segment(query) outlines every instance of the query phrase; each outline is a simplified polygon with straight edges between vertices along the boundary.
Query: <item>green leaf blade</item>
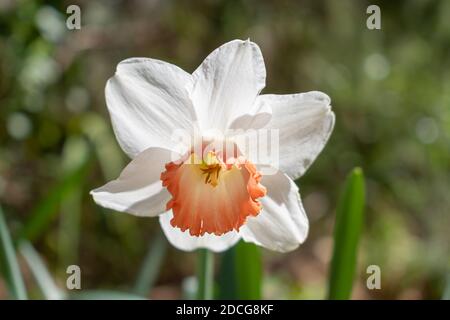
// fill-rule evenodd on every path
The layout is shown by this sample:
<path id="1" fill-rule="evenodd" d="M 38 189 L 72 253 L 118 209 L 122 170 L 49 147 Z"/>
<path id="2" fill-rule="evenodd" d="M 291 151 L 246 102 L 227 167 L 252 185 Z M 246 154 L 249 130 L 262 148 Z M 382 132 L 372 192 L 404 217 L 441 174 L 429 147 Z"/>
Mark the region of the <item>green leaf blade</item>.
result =
<path id="1" fill-rule="evenodd" d="M 256 245 L 240 241 L 237 245 L 225 252 L 222 258 L 221 268 L 219 278 L 220 289 L 219 296 L 220 299 L 240 299 L 257 300 L 261 299 L 262 281 L 262 265 L 260 249 Z"/>
<path id="2" fill-rule="evenodd" d="M 4 278 L 9 291 L 12 298 L 20 300 L 27 300 L 27 295 L 23 279 L 21 274 L 19 265 L 17 261 L 16 255 L 9 231 L 6 224 L 1 207 L 0 208 L 0 271 Z"/>
<path id="3" fill-rule="evenodd" d="M 71 199 L 74 195 L 81 193 L 81 189 L 86 178 L 94 162 L 94 158 L 92 152 L 86 142 L 81 138 L 72 138 L 65 144 L 61 167 L 61 176 L 58 180 L 38 202 L 31 212 L 30 217 L 24 225 L 18 236 L 18 241 L 25 239 L 31 241 L 36 240 L 49 226 L 56 218 L 60 212 L 61 203 Z M 72 232 L 75 233 L 76 229 Z"/>
<path id="4" fill-rule="evenodd" d="M 339 200 L 336 217 L 334 236 L 334 246 L 330 274 L 328 299 L 339 300 L 345 300 L 350 298 L 351 296 L 356 265 L 358 244 L 363 223 L 365 200 L 365 191 L 363 171 L 359 168 L 355 168 L 347 178 L 345 184 L 343 191 Z"/>
<path id="5" fill-rule="evenodd" d="M 61 300 L 65 298 L 65 293 L 57 286 L 49 272 L 44 262 L 31 244 L 27 241 L 23 241 L 19 246 L 19 250 L 22 255 L 26 261 L 30 270 L 34 277 L 46 300 Z"/>
<path id="6" fill-rule="evenodd" d="M 149 295 L 157 278 L 167 251 L 167 242 L 164 235 L 161 230 L 152 238 L 152 243 L 142 265 L 134 286 L 133 292 L 138 295 L 147 296 Z"/>
<path id="7" fill-rule="evenodd" d="M 238 295 L 239 299 L 257 300 L 261 299 L 262 267 L 261 254 L 260 250 L 256 245 L 240 241 L 236 247 L 236 260 L 235 262 L 236 270 Z"/>
<path id="8" fill-rule="evenodd" d="M 206 249 L 200 249 L 198 252 L 198 260 L 197 273 L 198 285 L 197 300 L 209 300 L 213 299 L 214 280 L 214 253 Z"/>

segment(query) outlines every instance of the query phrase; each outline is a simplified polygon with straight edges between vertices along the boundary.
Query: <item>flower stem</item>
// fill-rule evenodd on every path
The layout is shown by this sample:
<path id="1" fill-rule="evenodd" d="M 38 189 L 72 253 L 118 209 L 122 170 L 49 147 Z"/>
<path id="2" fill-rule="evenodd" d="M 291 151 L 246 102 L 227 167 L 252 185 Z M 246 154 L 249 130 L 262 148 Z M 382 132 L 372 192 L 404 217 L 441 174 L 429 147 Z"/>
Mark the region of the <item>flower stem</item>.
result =
<path id="1" fill-rule="evenodd" d="M 209 300 L 213 299 L 213 292 L 214 280 L 213 282 L 214 267 L 213 252 L 206 249 L 201 249 L 198 253 L 198 257 L 197 274 L 198 284 L 197 299 L 202 300 Z"/>

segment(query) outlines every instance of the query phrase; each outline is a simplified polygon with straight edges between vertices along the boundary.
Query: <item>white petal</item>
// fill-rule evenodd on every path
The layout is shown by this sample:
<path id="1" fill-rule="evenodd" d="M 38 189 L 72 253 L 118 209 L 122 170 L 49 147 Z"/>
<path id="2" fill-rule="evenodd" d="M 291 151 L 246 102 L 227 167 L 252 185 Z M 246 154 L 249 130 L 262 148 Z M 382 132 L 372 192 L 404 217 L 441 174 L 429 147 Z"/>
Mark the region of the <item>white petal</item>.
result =
<path id="1" fill-rule="evenodd" d="M 133 159 L 120 174 L 119 178 L 108 183 L 101 187 L 91 191 L 93 197 L 95 202 L 103 207 L 140 216 L 155 216 L 166 211 L 166 204 L 171 197 L 167 189 L 163 187 L 160 179 L 160 175 L 164 170 L 164 165 L 172 160 L 173 153 L 167 149 L 157 148 L 149 148 Z"/>
<path id="2" fill-rule="evenodd" d="M 272 110 L 270 106 L 262 99 L 256 99 L 254 104 L 250 110 L 245 114 L 235 119 L 230 125 L 230 129 L 235 130 L 247 130 L 252 129 L 256 130 L 265 127 L 270 122 L 272 115 Z"/>
<path id="3" fill-rule="evenodd" d="M 191 95 L 197 114 L 200 124 L 201 129 L 206 130 L 211 129 L 226 130 L 234 119 L 247 113 L 253 105 L 256 98 L 260 91 L 264 88 L 266 75 L 265 67 L 262 55 L 258 46 L 254 43 L 249 41 L 235 40 L 223 45 L 210 54 L 193 74 L 193 85 L 190 89 Z"/>
<path id="4" fill-rule="evenodd" d="M 184 233 L 178 228 L 173 228 L 169 221 L 172 219 L 173 215 L 172 211 L 169 211 L 159 216 L 161 226 L 167 238 L 172 245 L 180 250 L 191 251 L 202 248 L 206 248 L 215 252 L 220 252 L 228 249 L 238 242 L 240 238 L 238 232 L 229 232 L 221 236 L 217 236 L 212 234 L 205 234 L 204 236 L 196 237 L 190 235 L 188 229 Z"/>
<path id="5" fill-rule="evenodd" d="M 308 232 L 309 226 L 307 217 L 303 208 L 297 186 L 289 177 L 279 171 L 276 175 L 264 176 L 261 183 L 266 187 L 268 192 L 266 196 L 260 199 L 262 206 L 262 210 L 258 216 L 249 218 L 245 224 L 240 228 L 240 233 L 245 242 L 251 242 L 275 251 L 285 252 L 294 250 L 306 239 Z"/>
<path id="6" fill-rule="evenodd" d="M 331 110 L 330 99 L 326 94 L 319 92 L 309 92 L 300 94 L 286 95 L 262 95 L 257 97 L 272 107 L 272 118 L 267 128 L 279 130 L 279 169 L 289 175 L 292 179 L 296 179 L 304 173 L 322 150 L 324 147 L 333 129 L 335 119 L 334 114 Z"/>
<path id="7" fill-rule="evenodd" d="M 176 66 L 157 60 L 142 58 L 133 58 L 122 61 L 117 67 L 116 74 L 108 82 L 105 90 L 106 100 L 111 117 L 115 134 L 123 150 L 132 158 L 149 147 L 158 147 L 171 148 L 174 143 L 172 139 L 174 131 L 178 129 L 192 131 L 194 121 L 196 121 L 195 111 L 190 100 L 186 87 L 192 80 L 192 76 Z"/>

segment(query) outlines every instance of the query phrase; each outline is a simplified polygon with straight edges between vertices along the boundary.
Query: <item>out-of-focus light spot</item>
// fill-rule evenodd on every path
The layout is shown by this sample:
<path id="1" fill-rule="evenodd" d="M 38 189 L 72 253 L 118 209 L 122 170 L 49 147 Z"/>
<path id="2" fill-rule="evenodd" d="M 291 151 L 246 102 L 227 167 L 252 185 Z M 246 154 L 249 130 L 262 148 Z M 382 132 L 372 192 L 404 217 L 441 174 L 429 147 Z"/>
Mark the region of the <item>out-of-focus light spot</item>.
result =
<path id="1" fill-rule="evenodd" d="M 388 60 L 381 54 L 376 53 L 370 55 L 365 59 L 364 66 L 364 70 L 368 77 L 374 80 L 383 80 L 389 75 L 390 71 L 390 64 Z"/>
<path id="2" fill-rule="evenodd" d="M 80 167 L 84 163 L 89 156 L 89 146 L 85 139 L 73 136 L 66 140 L 64 145 L 62 167 L 64 171 L 68 172 Z"/>
<path id="3" fill-rule="evenodd" d="M 198 288 L 198 282 L 196 278 L 191 276 L 192 277 L 186 277 L 182 282 L 182 290 L 185 296 L 192 298 L 194 298 Z"/>
<path id="4" fill-rule="evenodd" d="M 68 109 L 73 112 L 78 113 L 83 111 L 87 109 L 89 105 L 90 101 L 89 93 L 88 93 L 87 89 L 86 89 L 82 87 L 72 87 L 69 91 L 65 99 L 65 102 Z"/>
<path id="5" fill-rule="evenodd" d="M 53 83 L 58 79 L 60 72 L 58 64 L 51 58 L 47 56 L 43 55 L 36 55 L 31 57 L 27 60 L 20 76 L 20 80 L 22 84 L 26 88 L 30 89 L 34 88 L 37 89 L 40 87 Z"/>
<path id="6" fill-rule="evenodd" d="M 418 120 L 415 127 L 416 134 L 418 138 L 422 143 L 426 144 L 430 144 L 434 142 L 435 142 L 439 135 L 439 129 L 435 119 L 434 119 L 430 117 L 423 117 Z"/>
<path id="7" fill-rule="evenodd" d="M 54 8 L 49 6 L 44 6 L 39 9 L 35 17 L 35 22 L 43 37 L 49 41 L 54 42 L 58 42 L 64 38 L 66 31 L 64 16 Z"/>
<path id="8" fill-rule="evenodd" d="M 32 127 L 31 121 L 30 120 L 25 114 L 17 112 L 12 114 L 8 117 L 7 124 L 7 130 L 9 135 L 15 139 L 20 140 L 24 139 L 30 135 Z"/>

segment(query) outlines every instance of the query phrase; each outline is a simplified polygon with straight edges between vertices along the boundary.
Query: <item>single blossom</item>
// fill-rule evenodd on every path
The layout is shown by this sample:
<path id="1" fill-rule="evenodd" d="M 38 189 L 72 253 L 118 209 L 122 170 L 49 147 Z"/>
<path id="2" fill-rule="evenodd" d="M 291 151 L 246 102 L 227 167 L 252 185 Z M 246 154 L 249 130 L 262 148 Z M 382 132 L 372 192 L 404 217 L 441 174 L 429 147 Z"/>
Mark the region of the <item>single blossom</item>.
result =
<path id="1" fill-rule="evenodd" d="M 265 86 L 266 70 L 260 49 L 254 42 L 235 40 L 223 45 L 211 53 L 191 75 L 173 64 L 146 58 L 130 58 L 119 63 L 115 74 L 106 84 L 106 100 L 116 138 L 124 151 L 132 160 L 118 178 L 91 192 L 96 203 L 104 207 L 138 216 L 158 217 L 167 239 L 177 248 L 189 251 L 199 248 L 222 251 L 234 245 L 239 239 L 281 252 L 291 251 L 304 241 L 308 232 L 309 224 L 294 180 L 301 177 L 326 144 L 334 125 L 334 114 L 331 110 L 330 99 L 326 94 L 317 91 L 287 95 L 259 94 Z M 230 131 L 246 132 L 253 129 L 278 130 L 279 144 L 278 167 L 270 174 L 264 174 L 263 165 L 246 153 Z M 174 133 L 180 130 L 188 135 L 200 131 L 200 139 L 187 139 L 180 143 L 174 141 Z M 231 152 L 212 147 L 225 142 L 231 142 Z M 220 142 L 211 132 L 223 132 Z"/>

